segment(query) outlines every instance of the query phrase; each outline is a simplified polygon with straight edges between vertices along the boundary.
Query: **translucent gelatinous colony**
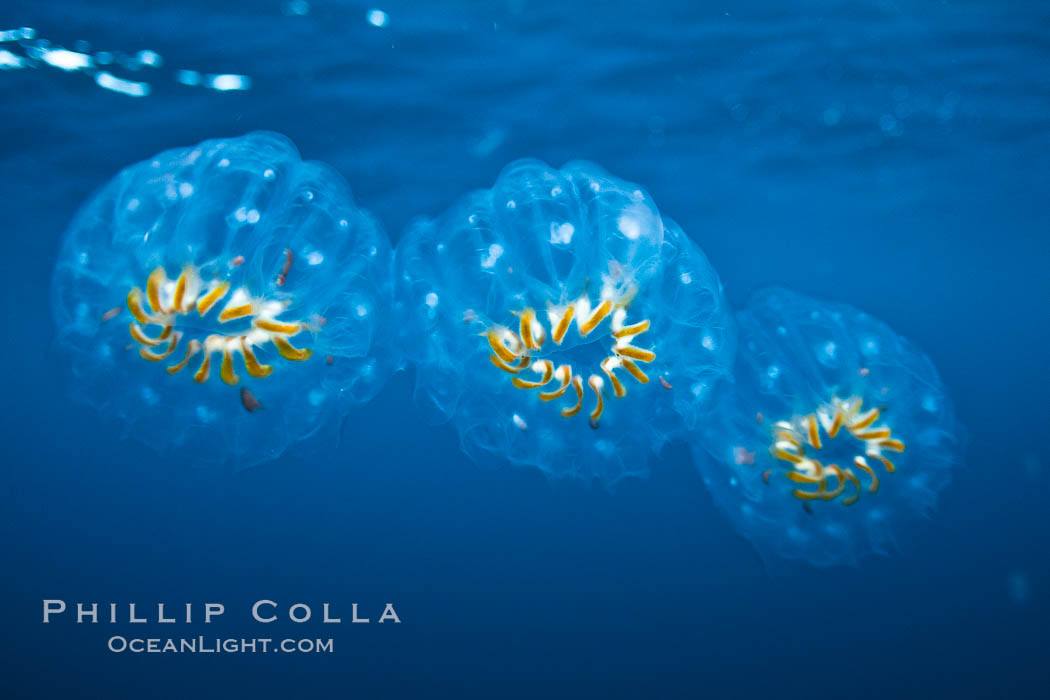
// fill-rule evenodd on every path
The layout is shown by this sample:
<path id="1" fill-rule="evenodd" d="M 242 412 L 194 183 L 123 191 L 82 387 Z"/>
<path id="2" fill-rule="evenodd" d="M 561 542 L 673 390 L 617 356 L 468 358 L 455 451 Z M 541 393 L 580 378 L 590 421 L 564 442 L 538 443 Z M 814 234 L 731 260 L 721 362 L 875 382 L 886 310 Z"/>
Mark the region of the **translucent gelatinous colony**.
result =
<path id="1" fill-rule="evenodd" d="M 418 222 L 398 244 L 396 272 L 406 359 L 417 368 L 417 399 L 455 424 L 466 452 L 480 461 L 502 458 L 558 476 L 572 475 L 609 482 L 646 472 L 647 458 L 681 423 L 681 415 L 703 411 L 714 386 L 727 374 L 734 344 L 731 322 L 718 277 L 699 248 L 670 220 L 662 217 L 650 198 L 640 187 L 613 177 L 591 163 L 571 163 L 559 170 L 535 160 L 522 160 L 505 167 L 493 188 L 473 193 L 436 219 Z"/>
<path id="2" fill-rule="evenodd" d="M 344 415 L 348 407 L 371 398 L 398 363 L 391 335 L 392 256 L 386 234 L 369 214 L 355 205 L 344 179 L 324 164 L 301 160 L 292 143 L 278 134 L 259 132 L 236 138 L 207 141 L 196 146 L 170 150 L 123 170 L 81 209 L 65 235 L 51 285 L 59 354 L 69 370 L 73 396 L 121 422 L 130 434 L 159 449 L 191 443 L 194 459 L 247 465 L 275 457 L 289 445 Z"/>
<path id="3" fill-rule="evenodd" d="M 926 355 L 879 320 L 845 304 L 818 301 L 784 288 L 770 288 L 757 293 L 738 315 L 739 345 L 733 383 L 721 392 L 712 416 L 695 427 L 693 445 L 697 462 L 717 504 L 726 511 L 737 529 L 766 557 L 774 555 L 821 565 L 851 562 L 870 552 L 883 552 L 894 542 L 894 531 L 906 519 L 927 514 L 935 504 L 938 492 L 948 483 L 959 451 L 953 407 L 933 364 Z"/>

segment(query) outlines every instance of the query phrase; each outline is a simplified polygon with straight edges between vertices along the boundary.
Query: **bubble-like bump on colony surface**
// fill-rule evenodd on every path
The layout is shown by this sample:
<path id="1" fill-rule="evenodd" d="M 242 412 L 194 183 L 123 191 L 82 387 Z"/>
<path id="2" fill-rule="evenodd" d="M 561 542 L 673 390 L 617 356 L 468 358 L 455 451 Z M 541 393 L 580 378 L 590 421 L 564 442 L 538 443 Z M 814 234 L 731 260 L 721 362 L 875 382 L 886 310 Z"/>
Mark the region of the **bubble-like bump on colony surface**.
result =
<path id="1" fill-rule="evenodd" d="M 388 239 L 374 219 L 356 205 L 342 176 L 319 162 L 303 162 L 292 143 L 279 134 L 261 132 L 170 150 L 123 170 L 83 206 L 65 235 L 51 285 L 59 355 L 71 371 L 72 395 L 124 423 L 129 434 L 161 450 L 185 444 L 194 460 L 246 466 L 278 456 L 289 445 L 344 415 L 349 407 L 372 397 L 398 362 L 391 348 L 392 256 Z"/>
<path id="2" fill-rule="evenodd" d="M 718 277 L 699 248 L 659 212 L 646 192 L 588 163 L 571 163 L 559 170 L 532 159 L 509 164 L 492 188 L 471 194 L 435 220 L 419 221 L 397 245 L 396 274 L 406 357 L 417 369 L 417 400 L 454 422 L 466 452 L 481 463 L 501 458 L 557 476 L 572 475 L 611 483 L 625 476 L 645 474 L 648 456 L 682 423 L 681 415 L 701 413 L 714 386 L 727 375 L 734 344 L 731 321 Z"/>
<path id="3" fill-rule="evenodd" d="M 903 521 L 930 513 L 960 453 L 953 407 L 931 359 L 882 322 L 846 304 L 822 302 L 783 288 L 771 288 L 756 293 L 737 317 L 739 340 L 734 384 L 721 393 L 712 416 L 694 434 L 693 449 L 705 481 L 738 530 L 753 543 L 767 561 L 774 557 L 804 560 L 819 566 L 854 562 L 868 553 L 886 553 Z"/>

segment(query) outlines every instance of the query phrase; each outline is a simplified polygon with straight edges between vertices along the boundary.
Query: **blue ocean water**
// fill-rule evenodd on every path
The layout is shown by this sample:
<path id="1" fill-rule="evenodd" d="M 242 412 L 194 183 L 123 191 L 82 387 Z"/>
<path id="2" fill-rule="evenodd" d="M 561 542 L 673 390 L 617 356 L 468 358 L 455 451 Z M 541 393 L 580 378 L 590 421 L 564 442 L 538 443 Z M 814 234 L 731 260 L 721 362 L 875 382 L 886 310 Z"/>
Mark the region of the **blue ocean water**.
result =
<path id="1" fill-rule="evenodd" d="M 1036 2 L 647 2 L 343 2 L 320 0 L 153 3 L 8 0 L 0 9 L 0 31 L 32 27 L 36 38 L 0 43 L 0 178 L 5 242 L 2 447 L 0 501 L 3 697 L 349 697 L 807 697 L 838 692 L 852 697 L 1041 696 L 1050 639 L 1050 530 L 1045 503 L 1050 457 L 1045 443 L 1050 283 L 1050 82 L 1050 11 Z M 343 427 L 341 444 L 304 444 L 277 462 L 230 475 L 211 473 L 120 439 L 103 420 L 71 402 L 48 361 L 52 335 L 47 289 L 60 237 L 80 203 L 123 167 L 164 149 L 258 129 L 285 132 L 306 156 L 331 163 L 396 240 L 415 215 L 435 215 L 465 191 L 491 184 L 504 163 L 529 155 L 555 164 L 583 157 L 639 184 L 703 247 L 737 306 L 753 288 L 775 283 L 853 304 L 883 319 L 931 355 L 954 399 L 969 445 L 933 519 L 909 530 L 898 554 L 845 569 L 767 568 L 715 508 L 681 443 L 667 447 L 648 481 L 629 481 L 610 491 L 548 481 L 533 471 L 478 467 L 462 456 L 451 429 L 422 425 L 410 403 L 412 376 L 401 374 Z M 147 625 L 149 635 L 334 636 L 336 653 L 315 655 L 138 655 L 109 653 L 106 637 L 137 632 L 132 625 L 40 624 L 42 598 L 105 603 L 224 602 L 229 612 L 211 627 Z M 245 610 L 259 598 L 339 607 L 345 622 L 353 601 L 377 618 L 384 602 L 395 603 L 402 625 L 249 625 Z M 39 38 L 82 54 L 109 53 L 112 79 L 42 63 Z M 149 96 L 133 97 L 105 87 L 144 91 L 119 82 L 149 83 Z"/>

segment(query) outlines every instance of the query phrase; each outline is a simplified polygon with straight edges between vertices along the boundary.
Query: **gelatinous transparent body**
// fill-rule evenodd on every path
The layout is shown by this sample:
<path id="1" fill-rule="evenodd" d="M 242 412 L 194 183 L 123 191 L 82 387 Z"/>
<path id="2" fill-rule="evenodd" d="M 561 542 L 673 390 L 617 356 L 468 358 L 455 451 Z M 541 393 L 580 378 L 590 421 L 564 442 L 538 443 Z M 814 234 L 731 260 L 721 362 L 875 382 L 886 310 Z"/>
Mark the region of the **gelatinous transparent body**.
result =
<path id="1" fill-rule="evenodd" d="M 703 411 L 711 390 L 726 374 L 735 339 L 720 282 L 702 252 L 669 219 L 664 219 L 646 193 L 588 163 L 571 163 L 560 170 L 526 159 L 508 165 L 492 188 L 470 195 L 435 220 L 417 223 L 398 245 L 396 268 L 406 358 L 417 367 L 417 399 L 456 424 L 464 450 L 481 462 L 503 457 L 515 464 L 532 465 L 551 475 L 575 475 L 609 482 L 646 471 L 647 457 L 687 415 Z"/>
<path id="2" fill-rule="evenodd" d="M 389 342 L 392 259 L 388 239 L 371 216 L 355 205 L 345 181 L 325 164 L 302 161 L 291 142 L 277 134 L 260 132 L 168 151 L 123 170 L 81 209 L 65 236 L 52 280 L 53 309 L 59 353 L 71 371 L 72 395 L 122 422 L 130 434 L 159 449 L 188 444 L 195 460 L 248 465 L 278 456 L 287 446 L 344 415 L 348 407 L 372 397 L 398 362 Z"/>
<path id="3" fill-rule="evenodd" d="M 713 417 L 695 430 L 693 445 L 697 461 L 716 502 L 763 555 L 805 560 L 819 566 L 853 561 L 868 553 L 885 551 L 901 521 L 930 512 L 939 492 L 950 481 L 950 470 L 959 455 L 953 407 L 930 359 L 882 322 L 845 304 L 821 302 L 786 289 L 772 288 L 758 292 L 737 316 L 739 343 L 733 384 L 720 394 Z"/>

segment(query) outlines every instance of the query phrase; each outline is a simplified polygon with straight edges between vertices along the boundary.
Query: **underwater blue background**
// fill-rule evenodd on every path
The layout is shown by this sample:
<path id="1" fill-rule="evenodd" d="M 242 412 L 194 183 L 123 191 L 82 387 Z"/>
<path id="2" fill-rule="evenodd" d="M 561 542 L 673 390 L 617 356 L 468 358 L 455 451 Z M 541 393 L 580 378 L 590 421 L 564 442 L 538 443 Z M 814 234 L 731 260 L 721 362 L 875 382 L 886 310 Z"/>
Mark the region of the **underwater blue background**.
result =
<path id="1" fill-rule="evenodd" d="M 157 51 L 165 63 L 121 75 L 151 82 L 153 94 L 139 99 L 101 89 L 86 75 L 43 68 L 0 71 L 0 184 L 3 420 L 0 427 L 0 697 L 764 697 L 1042 697 L 1050 651 L 1050 557 L 1047 345 L 1050 340 L 1050 9 L 1042 2 L 502 2 L 374 0 L 389 18 L 381 28 L 365 19 L 372 3 L 190 0 L 176 3 L 6 0 L 0 7 L 0 30 L 29 26 L 57 45 L 88 41 L 92 51 Z M 581 156 L 637 183 L 703 247 L 737 306 L 757 287 L 775 282 L 862 307 L 913 340 L 937 363 L 970 440 L 935 517 L 906 531 L 899 554 L 843 569 L 766 568 L 714 507 L 682 443 L 669 446 L 647 480 L 605 489 L 546 481 L 538 472 L 475 466 L 462 456 L 451 428 L 423 426 L 410 402 L 412 377 L 402 373 L 344 426 L 341 445 L 306 443 L 272 464 L 229 475 L 204 471 L 122 440 L 101 418 L 71 402 L 48 361 L 53 332 L 46 292 L 60 236 L 78 206 L 122 167 L 166 148 L 255 129 L 283 131 L 305 155 L 335 166 L 396 240 L 414 215 L 438 213 L 469 189 L 490 185 L 505 162 L 528 155 L 557 164 Z M 335 637 L 331 655 L 117 655 L 104 649 L 109 634 Z M 224 602 L 227 615 L 211 626 L 39 624 L 42 598 L 92 602 Z M 247 608 L 258 599 L 334 605 L 347 621 L 351 601 L 375 613 L 393 601 L 402 625 L 249 625 Z M 220 92 L 175 83 L 176 68 L 250 76 L 250 90 Z"/>

